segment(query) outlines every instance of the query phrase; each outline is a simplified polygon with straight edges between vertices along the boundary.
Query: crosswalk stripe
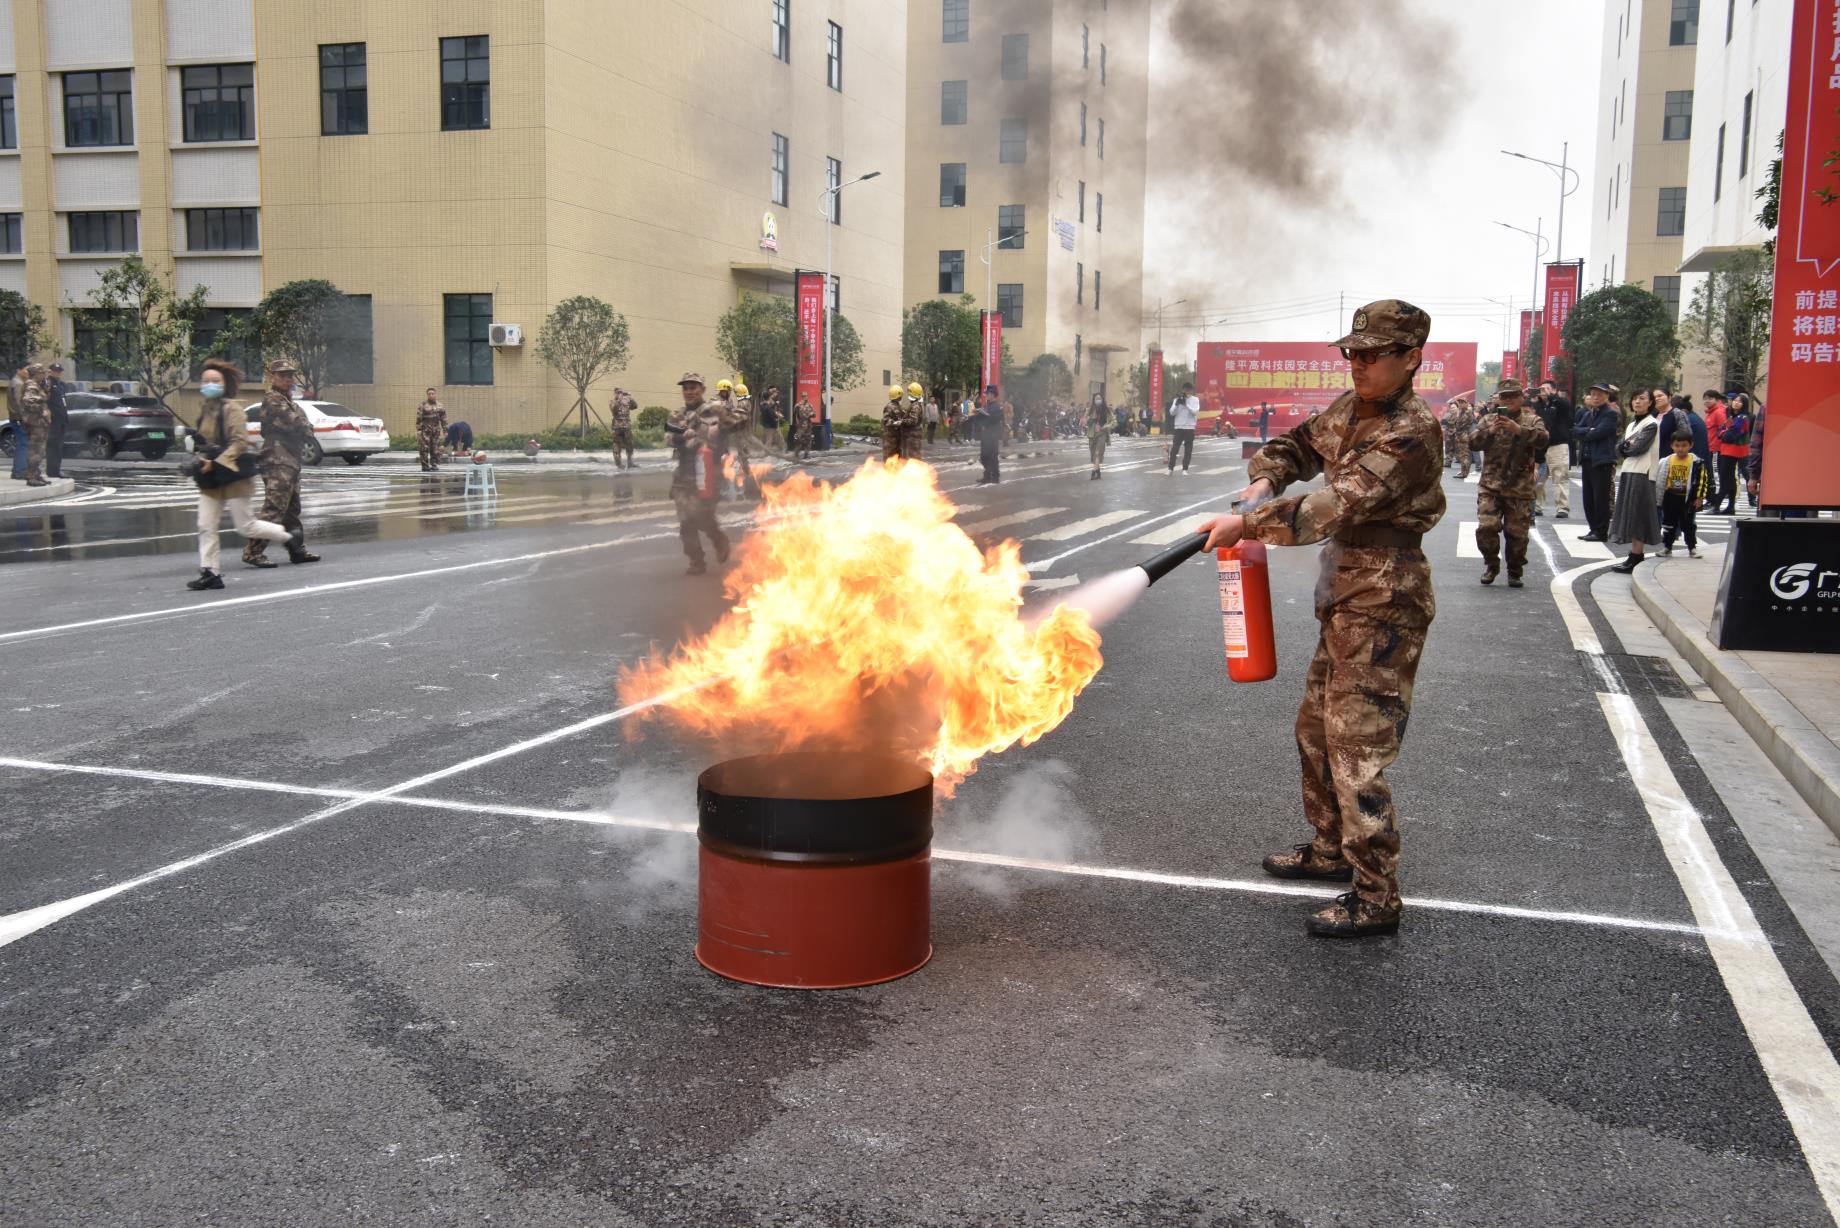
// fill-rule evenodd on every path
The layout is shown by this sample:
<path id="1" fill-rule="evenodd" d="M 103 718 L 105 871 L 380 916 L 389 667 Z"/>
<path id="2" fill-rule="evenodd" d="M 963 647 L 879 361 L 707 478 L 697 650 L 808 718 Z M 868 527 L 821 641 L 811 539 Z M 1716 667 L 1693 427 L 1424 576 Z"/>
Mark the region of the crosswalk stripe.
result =
<path id="1" fill-rule="evenodd" d="M 1144 515 L 1141 509 L 1121 509 L 1076 521 L 1030 537 L 1029 541 L 1066 541 L 1098 531 L 1117 523 Z"/>
<path id="2" fill-rule="evenodd" d="M 1194 522 L 1189 519 L 1181 519 L 1172 522 L 1145 535 L 1132 539 L 1129 544 L 1136 545 L 1159 546 L 1168 545 L 1195 534 Z"/>
<path id="3" fill-rule="evenodd" d="M 1457 557 L 1461 559 L 1482 559 L 1483 555 L 1476 543 L 1475 535 L 1480 523 L 1476 521 L 1463 521 L 1458 525 Z"/>
<path id="4" fill-rule="evenodd" d="M 968 533 L 978 533 L 1001 527 L 1024 523 L 1069 510 L 1065 508 L 1052 507 L 1034 509 L 966 524 L 960 527 Z"/>
<path id="5" fill-rule="evenodd" d="M 1555 522 L 1548 525 L 1570 556 L 1578 558 L 1595 560 L 1615 558 L 1617 554 L 1605 544 L 1597 542 L 1586 542 L 1579 540 L 1589 532 L 1589 525 L 1560 524 Z"/>
<path id="6" fill-rule="evenodd" d="M 1481 473 L 1480 469 L 1475 469 L 1464 481 L 1469 484 L 1479 485 Z"/>

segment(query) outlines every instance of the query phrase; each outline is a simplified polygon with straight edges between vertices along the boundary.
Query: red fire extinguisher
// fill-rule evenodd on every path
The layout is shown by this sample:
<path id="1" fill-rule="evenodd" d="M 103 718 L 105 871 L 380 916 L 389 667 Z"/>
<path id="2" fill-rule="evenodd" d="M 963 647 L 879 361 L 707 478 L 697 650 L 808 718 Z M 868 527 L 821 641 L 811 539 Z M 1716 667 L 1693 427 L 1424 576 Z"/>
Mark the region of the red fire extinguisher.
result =
<path id="1" fill-rule="evenodd" d="M 714 448 L 704 445 L 697 453 L 695 462 L 696 484 L 698 495 L 705 500 L 715 500 L 720 496 L 721 470 Z"/>
<path id="2" fill-rule="evenodd" d="M 1244 540 L 1234 546 L 1217 550 L 1219 591 L 1228 671 L 1231 680 L 1242 683 L 1266 681 L 1276 676 L 1277 668 L 1266 546 L 1255 540 Z"/>

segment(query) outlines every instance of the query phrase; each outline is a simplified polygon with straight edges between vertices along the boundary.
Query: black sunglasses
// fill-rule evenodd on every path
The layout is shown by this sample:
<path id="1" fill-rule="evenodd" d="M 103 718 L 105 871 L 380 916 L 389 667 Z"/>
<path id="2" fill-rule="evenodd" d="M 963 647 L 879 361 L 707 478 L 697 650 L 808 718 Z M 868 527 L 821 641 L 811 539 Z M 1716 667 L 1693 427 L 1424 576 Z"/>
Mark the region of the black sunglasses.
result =
<path id="1" fill-rule="evenodd" d="M 1343 357 L 1352 363 L 1362 365 L 1370 365 L 1382 358 L 1407 352 L 1409 347 L 1395 346 L 1381 350 L 1354 350 L 1348 347 L 1339 347 Z"/>

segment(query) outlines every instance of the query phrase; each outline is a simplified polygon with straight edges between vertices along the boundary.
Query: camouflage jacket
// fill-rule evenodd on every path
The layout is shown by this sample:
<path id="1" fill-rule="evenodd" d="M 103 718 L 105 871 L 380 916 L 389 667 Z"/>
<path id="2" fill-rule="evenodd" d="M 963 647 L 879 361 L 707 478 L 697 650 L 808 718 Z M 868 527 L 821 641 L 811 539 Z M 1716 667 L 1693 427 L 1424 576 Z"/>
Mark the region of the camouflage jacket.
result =
<path id="1" fill-rule="evenodd" d="M 684 407 L 671 411 L 667 418 L 666 431 L 667 441 L 674 454 L 681 461 L 686 455 L 692 455 L 703 446 L 713 446 L 715 442 L 714 433 L 718 428 L 713 403 L 706 400 L 693 407 Z"/>
<path id="2" fill-rule="evenodd" d="M 926 404 L 923 399 L 910 396 L 905 400 L 905 407 L 906 417 L 903 424 L 907 429 L 916 430 L 923 428 L 926 418 Z"/>
<path id="3" fill-rule="evenodd" d="M 263 446 L 260 459 L 263 466 L 299 467 L 313 432 L 310 420 L 289 394 L 278 389 L 271 389 L 264 399 L 260 417 Z"/>
<path id="4" fill-rule="evenodd" d="M 1477 426 L 1474 413 L 1467 406 L 1459 409 L 1448 410 L 1443 420 L 1444 426 L 1449 438 L 1454 441 L 1468 440 Z"/>
<path id="5" fill-rule="evenodd" d="M 38 424 L 49 425 L 50 421 L 49 394 L 43 381 L 35 379 L 28 379 L 23 382 L 19 395 L 20 405 L 20 421 L 27 426 Z"/>
<path id="6" fill-rule="evenodd" d="M 1483 453 L 1479 489 L 1507 498 L 1532 499 L 1535 495 L 1537 467 L 1547 448 L 1548 434 L 1538 416 L 1531 409 L 1523 409 L 1517 419 L 1498 412 L 1489 414 L 1478 427 L 1471 441 L 1473 449 Z"/>
<path id="7" fill-rule="evenodd" d="M 887 401 L 882 413 L 883 429 L 897 431 L 919 425 L 920 421 L 919 403 L 905 398 L 898 398 Z"/>
<path id="8" fill-rule="evenodd" d="M 1383 403 L 1378 427 L 1356 420 L 1357 394 L 1345 392 L 1329 409 L 1265 444 L 1248 468 L 1249 481 L 1266 478 L 1280 495 L 1290 483 L 1325 475 L 1324 487 L 1307 495 L 1275 498 L 1246 514 L 1246 535 L 1274 545 L 1300 545 L 1323 541 L 1355 526 L 1378 525 L 1416 533 L 1428 532 L 1442 517 L 1446 505 L 1441 483 L 1443 463 L 1442 435 L 1436 418 L 1408 384 Z"/>
<path id="9" fill-rule="evenodd" d="M 415 425 L 418 433 L 439 433 L 445 431 L 447 424 L 447 416 L 445 408 L 439 402 L 429 403 L 425 401 L 417 406 L 415 418 Z"/>
<path id="10" fill-rule="evenodd" d="M 627 430 L 632 428 L 632 412 L 636 404 L 630 396 L 616 395 L 609 403 L 608 407 L 612 429 L 617 430 Z"/>
<path id="11" fill-rule="evenodd" d="M 715 400 L 706 402 L 707 411 L 714 415 L 718 429 L 723 432 L 734 432 L 746 429 L 753 417 L 749 404 L 732 397 L 726 400 L 718 396 Z"/>
<path id="12" fill-rule="evenodd" d="M 801 401 L 793 408 L 791 420 L 795 431 L 807 431 L 811 430 L 816 421 L 816 412 L 806 401 Z"/>

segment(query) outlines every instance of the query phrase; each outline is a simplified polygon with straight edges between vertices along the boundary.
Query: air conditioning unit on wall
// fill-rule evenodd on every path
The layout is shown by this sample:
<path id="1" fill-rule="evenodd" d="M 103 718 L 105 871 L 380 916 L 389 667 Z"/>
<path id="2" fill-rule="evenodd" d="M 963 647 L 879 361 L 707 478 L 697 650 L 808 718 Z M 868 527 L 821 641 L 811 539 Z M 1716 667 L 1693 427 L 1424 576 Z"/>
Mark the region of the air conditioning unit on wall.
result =
<path id="1" fill-rule="evenodd" d="M 513 347 L 520 347 L 524 341 L 521 325 L 493 323 L 489 329 L 489 344 L 494 348 Z"/>

